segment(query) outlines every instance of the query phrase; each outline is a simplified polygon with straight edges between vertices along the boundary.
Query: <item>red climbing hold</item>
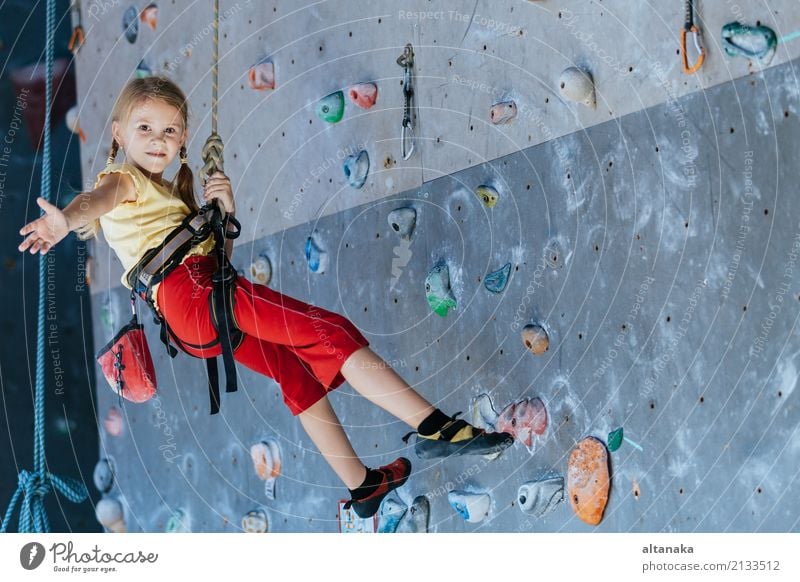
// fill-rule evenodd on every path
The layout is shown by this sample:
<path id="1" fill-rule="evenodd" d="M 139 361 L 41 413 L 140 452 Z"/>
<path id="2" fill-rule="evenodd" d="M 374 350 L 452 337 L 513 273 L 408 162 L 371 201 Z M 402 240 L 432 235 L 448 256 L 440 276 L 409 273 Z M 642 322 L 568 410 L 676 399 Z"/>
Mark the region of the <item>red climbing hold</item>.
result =
<path id="1" fill-rule="evenodd" d="M 355 104 L 363 109 L 370 109 L 376 102 L 378 90 L 376 85 L 372 83 L 360 83 L 350 87 L 348 91 L 348 96 Z"/>
<path id="2" fill-rule="evenodd" d="M 570 454 L 567 475 L 567 484 L 570 503 L 575 513 L 581 520 L 590 525 L 597 525 L 601 521 L 608 498 L 610 483 L 608 464 L 608 455 L 605 445 L 599 440 L 593 437 L 587 437 L 578 443 Z"/>
<path id="3" fill-rule="evenodd" d="M 515 439 L 523 443 L 529 450 L 532 446 L 533 435 L 543 435 L 547 425 L 547 416 L 545 406 L 539 397 L 531 399 L 524 399 L 507 405 L 498 418 L 495 428 L 497 432 L 506 432 L 513 435 Z"/>

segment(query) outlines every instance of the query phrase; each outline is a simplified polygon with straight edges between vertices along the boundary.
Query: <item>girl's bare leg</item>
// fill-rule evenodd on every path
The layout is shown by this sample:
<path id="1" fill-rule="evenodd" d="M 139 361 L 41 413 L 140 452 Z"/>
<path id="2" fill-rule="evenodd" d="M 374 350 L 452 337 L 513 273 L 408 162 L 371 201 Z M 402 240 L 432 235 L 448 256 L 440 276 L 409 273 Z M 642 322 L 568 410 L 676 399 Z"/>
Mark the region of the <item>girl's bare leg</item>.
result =
<path id="1" fill-rule="evenodd" d="M 369 400 L 410 425 L 413 429 L 417 429 L 420 423 L 436 409 L 415 391 L 381 358 L 371 350 L 368 345 L 354 352 L 345 362 L 340 372 L 354 389 Z"/>
<path id="2" fill-rule="evenodd" d="M 323 398 L 297 416 L 309 436 L 326 460 L 348 489 L 355 489 L 363 483 L 366 476 L 366 468 L 357 456 L 336 415 L 327 397 Z"/>

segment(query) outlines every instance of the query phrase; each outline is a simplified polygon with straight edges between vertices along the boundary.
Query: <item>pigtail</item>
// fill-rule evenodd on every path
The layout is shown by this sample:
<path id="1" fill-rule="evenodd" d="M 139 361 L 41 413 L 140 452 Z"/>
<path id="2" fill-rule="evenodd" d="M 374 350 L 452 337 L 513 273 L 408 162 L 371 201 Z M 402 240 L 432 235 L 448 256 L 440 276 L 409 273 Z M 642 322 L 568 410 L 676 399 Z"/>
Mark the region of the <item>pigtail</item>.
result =
<path id="1" fill-rule="evenodd" d="M 189 166 L 185 145 L 180 148 L 180 157 L 181 163 L 176 177 L 174 180 L 174 192 L 189 208 L 193 212 L 199 210 L 199 206 L 195 198 L 194 189 L 194 176 Z"/>
<path id="2" fill-rule="evenodd" d="M 79 240 L 88 240 L 94 238 L 101 229 L 101 225 L 99 219 L 95 219 L 95 220 L 82 226 L 78 227 L 75 231 Z M 112 142 L 107 160 L 106 167 L 107 167 L 114 163 L 119 150 L 119 145 L 116 140 L 112 138 Z"/>

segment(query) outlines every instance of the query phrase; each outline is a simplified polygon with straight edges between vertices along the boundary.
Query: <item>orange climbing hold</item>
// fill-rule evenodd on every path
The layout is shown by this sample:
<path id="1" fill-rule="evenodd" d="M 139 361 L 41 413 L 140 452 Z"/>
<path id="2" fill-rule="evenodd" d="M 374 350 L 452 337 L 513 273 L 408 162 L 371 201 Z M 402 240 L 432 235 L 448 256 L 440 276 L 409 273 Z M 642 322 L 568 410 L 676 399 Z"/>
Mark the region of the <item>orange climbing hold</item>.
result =
<path id="1" fill-rule="evenodd" d="M 526 348 L 536 355 L 541 355 L 549 349 L 549 341 L 547 333 L 545 329 L 538 325 L 531 324 L 524 327 L 521 333 L 523 342 Z"/>
<path id="2" fill-rule="evenodd" d="M 595 437 L 587 437 L 578 443 L 570 454 L 567 475 L 567 486 L 570 503 L 575 513 L 581 520 L 590 525 L 600 524 L 608 499 L 610 483 L 608 465 L 608 455 L 605 445 Z"/>
<path id="3" fill-rule="evenodd" d="M 156 30 L 157 24 L 157 5 L 154 3 L 150 3 L 142 10 L 140 14 L 140 18 L 141 22 L 146 23 L 154 30 Z"/>
<path id="4" fill-rule="evenodd" d="M 350 87 L 348 91 L 348 96 L 355 104 L 363 109 L 370 109 L 376 102 L 378 90 L 376 85 L 373 83 L 360 83 Z"/>
<path id="5" fill-rule="evenodd" d="M 252 66 L 249 71 L 249 84 L 252 89 L 261 91 L 266 90 L 271 90 L 275 88 L 275 77 L 274 64 L 270 61 L 265 61 Z"/>

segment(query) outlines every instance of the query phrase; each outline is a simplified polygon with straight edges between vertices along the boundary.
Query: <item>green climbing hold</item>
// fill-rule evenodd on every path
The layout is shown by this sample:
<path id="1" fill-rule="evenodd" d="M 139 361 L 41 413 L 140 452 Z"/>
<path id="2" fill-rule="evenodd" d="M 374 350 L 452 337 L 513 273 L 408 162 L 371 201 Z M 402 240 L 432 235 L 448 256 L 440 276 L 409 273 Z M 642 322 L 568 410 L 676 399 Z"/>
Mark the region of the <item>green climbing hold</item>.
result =
<path id="1" fill-rule="evenodd" d="M 476 193 L 486 207 L 491 208 L 495 206 L 499 198 L 497 190 L 490 186 L 486 185 L 481 185 L 476 188 Z"/>
<path id="2" fill-rule="evenodd" d="M 623 440 L 623 427 L 620 427 L 609 433 L 607 447 L 610 452 L 614 452 L 620 447 Z"/>
<path id="3" fill-rule="evenodd" d="M 449 272 L 447 265 L 438 265 L 431 270 L 426 278 L 425 285 L 427 301 L 434 312 L 441 317 L 445 317 L 450 309 L 455 309 L 457 303 L 450 287 Z"/>
<path id="4" fill-rule="evenodd" d="M 320 119 L 329 123 L 337 123 L 342 119 L 344 111 L 344 95 L 342 91 L 338 91 L 321 99 L 316 106 L 316 114 Z"/>
<path id="5" fill-rule="evenodd" d="M 487 275 L 484 281 L 485 287 L 491 292 L 497 294 L 502 292 L 505 288 L 507 284 L 511 269 L 511 262 L 505 264 L 502 268 Z"/>
<path id="6" fill-rule="evenodd" d="M 776 34 L 771 28 L 762 25 L 754 26 L 745 25 L 738 22 L 732 22 L 723 26 L 721 36 L 724 49 L 728 56 L 741 56 L 749 58 L 755 58 L 768 63 L 775 54 L 778 41 Z"/>

